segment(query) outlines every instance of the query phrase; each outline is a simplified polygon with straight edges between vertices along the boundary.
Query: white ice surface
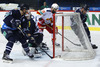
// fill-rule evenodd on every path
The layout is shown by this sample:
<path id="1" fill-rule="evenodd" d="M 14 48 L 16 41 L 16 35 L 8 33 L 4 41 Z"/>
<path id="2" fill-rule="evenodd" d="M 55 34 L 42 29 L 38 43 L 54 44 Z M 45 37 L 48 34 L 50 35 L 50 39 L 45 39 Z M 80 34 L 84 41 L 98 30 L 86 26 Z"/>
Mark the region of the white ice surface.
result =
<path id="1" fill-rule="evenodd" d="M 67 61 L 60 59 L 50 59 L 44 52 L 44 55 L 40 58 L 29 59 L 28 57 L 23 55 L 22 52 L 22 50 L 21 45 L 17 45 L 15 44 L 12 51 L 10 55 L 10 57 L 14 59 L 14 60 L 13 64 L 5 63 L 2 62 L 2 58 L 3 52 L 4 51 L 6 42 L 7 42 L 5 38 L 0 34 L 0 67 L 100 67 L 100 32 L 96 31 L 91 31 L 92 41 L 92 43 L 96 44 L 96 46 L 97 44 L 99 48 L 95 50 L 96 52 L 96 57 L 95 58 L 91 60 L 79 61 Z M 51 35 L 46 31 L 44 31 L 45 33 L 44 43 L 45 41 L 47 43 L 49 47 L 52 47 L 50 37 L 51 39 Z M 52 54 L 52 51 L 51 52 Z"/>

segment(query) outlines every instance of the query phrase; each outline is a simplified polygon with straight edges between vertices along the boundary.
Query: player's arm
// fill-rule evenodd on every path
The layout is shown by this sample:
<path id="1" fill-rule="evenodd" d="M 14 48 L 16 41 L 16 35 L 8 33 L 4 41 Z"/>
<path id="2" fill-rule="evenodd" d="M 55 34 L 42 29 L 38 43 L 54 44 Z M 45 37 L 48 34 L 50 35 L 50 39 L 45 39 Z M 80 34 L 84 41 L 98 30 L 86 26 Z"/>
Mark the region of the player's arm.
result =
<path id="1" fill-rule="evenodd" d="M 38 20 L 38 23 L 37 24 L 39 28 L 44 28 L 42 29 L 47 28 L 45 26 L 45 22 L 43 18 L 41 16 Z"/>
<path id="2" fill-rule="evenodd" d="M 15 19 L 13 16 L 15 13 L 13 11 L 7 12 L 4 17 L 6 18 L 3 20 L 6 25 L 12 28 L 17 28 L 17 25 L 18 27 L 21 23 L 22 22 L 18 19 Z"/>

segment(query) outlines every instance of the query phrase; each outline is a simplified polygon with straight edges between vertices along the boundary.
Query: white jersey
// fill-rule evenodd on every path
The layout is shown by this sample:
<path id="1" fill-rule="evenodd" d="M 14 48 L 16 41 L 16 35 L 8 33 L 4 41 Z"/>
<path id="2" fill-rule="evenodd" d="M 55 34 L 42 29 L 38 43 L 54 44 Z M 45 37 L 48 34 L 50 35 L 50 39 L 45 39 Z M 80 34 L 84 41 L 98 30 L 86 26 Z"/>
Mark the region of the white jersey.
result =
<path id="1" fill-rule="evenodd" d="M 52 24 L 53 22 L 53 13 L 51 12 L 51 8 L 44 8 L 43 10 L 39 11 L 37 11 L 38 16 L 37 17 L 37 22 L 38 22 L 43 25 L 48 24 Z M 42 18 L 43 20 L 41 23 L 39 20 L 39 18 Z"/>

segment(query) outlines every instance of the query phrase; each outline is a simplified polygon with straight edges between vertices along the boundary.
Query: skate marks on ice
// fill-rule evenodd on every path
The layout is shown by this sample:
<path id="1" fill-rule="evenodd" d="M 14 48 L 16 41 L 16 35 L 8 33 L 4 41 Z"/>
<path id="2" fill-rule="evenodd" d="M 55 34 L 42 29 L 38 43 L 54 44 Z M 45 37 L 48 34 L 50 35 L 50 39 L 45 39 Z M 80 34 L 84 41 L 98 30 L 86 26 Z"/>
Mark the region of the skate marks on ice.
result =
<path id="1" fill-rule="evenodd" d="M 14 48 L 19 48 L 19 50 L 15 49 L 14 51 L 13 49 L 10 55 L 10 57 L 14 60 L 11 62 L 4 61 L 4 63 L 13 63 L 13 64 L 18 63 L 29 63 L 30 62 L 31 63 L 35 61 L 44 61 L 51 60 L 51 58 L 50 58 L 43 52 L 41 52 L 42 56 L 40 57 L 35 57 L 31 59 L 27 56 L 25 56 L 23 55 L 21 47 L 19 45 L 15 45 Z M 0 60 L 1 62 L 0 63 L 3 63 L 3 62 L 2 58 L 3 54 L 0 55 Z M 47 51 L 51 56 L 52 56 L 52 51 Z M 3 52 L 2 51 L 2 53 L 3 53 Z"/>

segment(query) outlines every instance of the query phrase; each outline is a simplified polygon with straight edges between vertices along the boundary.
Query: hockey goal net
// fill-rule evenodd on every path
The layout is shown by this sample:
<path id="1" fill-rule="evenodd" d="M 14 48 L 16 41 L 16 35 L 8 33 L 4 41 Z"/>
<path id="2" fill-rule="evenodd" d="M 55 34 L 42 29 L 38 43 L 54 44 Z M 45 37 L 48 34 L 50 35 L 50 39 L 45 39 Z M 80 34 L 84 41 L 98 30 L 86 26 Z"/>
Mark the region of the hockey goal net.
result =
<path id="1" fill-rule="evenodd" d="M 54 18 L 53 21 L 54 24 L 53 29 L 53 56 L 54 58 L 57 57 L 67 60 L 86 60 L 93 59 L 95 56 L 95 51 L 92 49 L 91 44 L 89 41 L 89 40 L 83 26 L 80 18 L 80 14 L 78 13 L 63 13 L 61 14 L 54 14 L 53 17 Z M 55 37 L 55 31 L 56 33 L 55 27 L 57 26 L 58 28 L 58 33 Z M 55 45 L 55 41 L 59 43 L 60 43 L 60 47 L 56 47 Z"/>

